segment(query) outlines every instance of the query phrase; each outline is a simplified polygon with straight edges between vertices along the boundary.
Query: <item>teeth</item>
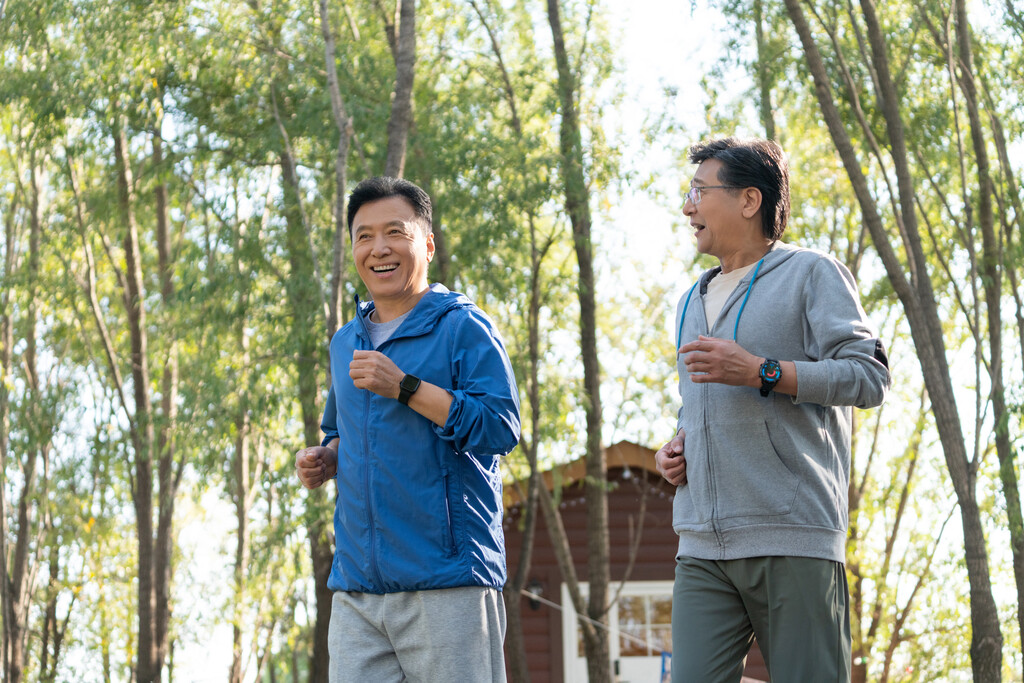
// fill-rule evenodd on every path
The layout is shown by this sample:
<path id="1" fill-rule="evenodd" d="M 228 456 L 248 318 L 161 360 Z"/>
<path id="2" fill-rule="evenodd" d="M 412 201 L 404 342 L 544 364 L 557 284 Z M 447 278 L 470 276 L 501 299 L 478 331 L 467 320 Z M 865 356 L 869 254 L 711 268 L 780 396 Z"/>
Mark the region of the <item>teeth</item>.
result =
<path id="1" fill-rule="evenodd" d="M 397 265 L 392 264 L 390 265 L 385 265 L 372 267 L 371 270 L 378 273 L 385 272 L 389 272 L 395 270 L 397 267 Z"/>

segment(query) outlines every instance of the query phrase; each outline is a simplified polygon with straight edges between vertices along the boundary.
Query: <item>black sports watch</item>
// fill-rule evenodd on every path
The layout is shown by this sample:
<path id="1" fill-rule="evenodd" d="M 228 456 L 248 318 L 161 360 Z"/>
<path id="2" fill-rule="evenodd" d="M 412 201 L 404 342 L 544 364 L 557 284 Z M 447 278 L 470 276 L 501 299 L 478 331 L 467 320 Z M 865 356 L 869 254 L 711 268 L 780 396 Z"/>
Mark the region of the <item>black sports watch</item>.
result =
<path id="1" fill-rule="evenodd" d="M 419 388 L 421 381 L 419 378 L 407 373 L 401 381 L 399 385 L 399 393 L 398 400 L 402 405 L 407 405 L 411 397 Z"/>
<path id="2" fill-rule="evenodd" d="M 777 360 L 767 359 L 760 365 L 759 374 L 761 381 L 760 393 L 762 397 L 767 397 L 781 379 L 782 373 L 780 364 Z"/>

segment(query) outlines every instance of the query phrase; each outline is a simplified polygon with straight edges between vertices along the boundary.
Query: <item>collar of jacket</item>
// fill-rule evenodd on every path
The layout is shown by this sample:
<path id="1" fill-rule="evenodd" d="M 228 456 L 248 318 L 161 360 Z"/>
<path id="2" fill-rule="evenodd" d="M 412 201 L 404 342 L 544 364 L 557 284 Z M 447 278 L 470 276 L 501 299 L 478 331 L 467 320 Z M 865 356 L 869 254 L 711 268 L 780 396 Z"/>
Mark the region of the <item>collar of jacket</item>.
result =
<path id="1" fill-rule="evenodd" d="M 425 294 L 410 312 L 410 314 L 391 338 L 419 336 L 433 329 L 441 318 L 451 310 L 473 306 L 472 302 L 463 294 L 451 291 L 441 283 L 432 283 Z M 356 317 L 359 321 L 358 334 L 365 339 L 370 339 L 366 321 L 375 308 L 373 301 L 361 301 L 357 293 L 354 298 L 356 306 Z"/>

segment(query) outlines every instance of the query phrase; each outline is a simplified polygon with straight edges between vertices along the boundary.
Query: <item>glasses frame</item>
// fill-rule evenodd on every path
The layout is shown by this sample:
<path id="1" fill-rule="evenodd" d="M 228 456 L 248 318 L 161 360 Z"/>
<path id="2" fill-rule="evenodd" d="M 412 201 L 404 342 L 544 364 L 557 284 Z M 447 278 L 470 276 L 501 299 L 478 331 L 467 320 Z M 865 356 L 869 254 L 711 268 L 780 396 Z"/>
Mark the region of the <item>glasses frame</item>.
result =
<path id="1" fill-rule="evenodd" d="M 704 190 L 711 189 L 742 189 L 738 186 L 726 185 L 704 185 L 700 186 L 691 186 L 689 190 L 684 195 L 684 197 L 695 205 L 699 205 L 702 199 L 701 194 Z"/>

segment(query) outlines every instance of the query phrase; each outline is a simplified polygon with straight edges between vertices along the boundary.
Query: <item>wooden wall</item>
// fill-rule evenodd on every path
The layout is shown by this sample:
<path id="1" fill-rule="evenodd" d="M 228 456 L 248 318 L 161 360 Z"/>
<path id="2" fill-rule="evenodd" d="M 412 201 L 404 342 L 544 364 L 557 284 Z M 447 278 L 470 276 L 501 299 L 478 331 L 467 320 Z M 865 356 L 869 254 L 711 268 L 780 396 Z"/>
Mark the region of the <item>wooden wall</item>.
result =
<path id="1" fill-rule="evenodd" d="M 628 442 L 622 442 L 608 449 L 608 478 L 613 485 L 608 498 L 612 581 L 621 581 L 628 566 L 630 544 L 642 522 L 641 545 L 629 579 L 635 581 L 661 580 L 671 582 L 674 578 L 674 560 L 678 539 L 671 526 L 673 487 L 658 475 L 654 467 L 654 451 Z M 532 683 L 555 683 L 563 680 L 562 610 L 541 604 L 538 609 L 531 609 L 528 598 L 521 596 L 523 627 Z M 555 479 L 568 484 L 562 491 L 559 507 L 572 548 L 577 573 L 581 581 L 587 581 L 586 512 L 582 488 L 583 462 L 577 461 L 559 468 L 558 476 L 547 473 L 548 489 Z M 544 521 L 539 517 L 529 580 L 540 581 L 543 598 L 561 604 L 561 576 Z M 522 535 L 520 528 L 522 508 L 513 487 L 506 487 L 506 511 L 504 523 L 509 571 L 514 571 L 518 561 Z M 747 662 L 745 675 L 763 680 L 768 678 L 756 645 Z"/>

